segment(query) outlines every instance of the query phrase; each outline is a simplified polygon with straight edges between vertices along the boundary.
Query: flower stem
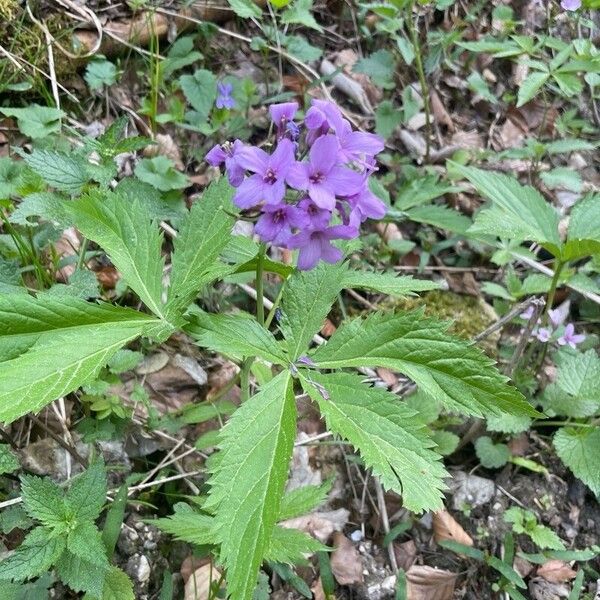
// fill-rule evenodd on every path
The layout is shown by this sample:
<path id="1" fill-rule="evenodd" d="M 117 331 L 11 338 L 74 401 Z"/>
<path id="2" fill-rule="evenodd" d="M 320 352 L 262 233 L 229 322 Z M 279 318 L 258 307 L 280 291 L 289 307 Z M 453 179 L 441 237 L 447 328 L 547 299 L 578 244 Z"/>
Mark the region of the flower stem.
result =
<path id="1" fill-rule="evenodd" d="M 542 316 L 543 320 L 547 321 L 549 311 L 552 307 L 558 285 L 559 278 L 566 263 L 557 258 L 554 265 L 554 272 L 551 283 L 547 298 L 547 300 L 543 315 Z"/>

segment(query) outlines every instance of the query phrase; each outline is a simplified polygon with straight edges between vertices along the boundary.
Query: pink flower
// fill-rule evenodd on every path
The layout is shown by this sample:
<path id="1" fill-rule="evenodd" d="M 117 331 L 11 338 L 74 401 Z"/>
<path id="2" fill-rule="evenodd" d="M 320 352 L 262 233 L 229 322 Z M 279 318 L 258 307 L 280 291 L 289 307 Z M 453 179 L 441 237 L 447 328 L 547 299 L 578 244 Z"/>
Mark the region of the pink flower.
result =
<path id="1" fill-rule="evenodd" d="M 561 0 L 561 7 L 565 10 L 570 11 L 574 11 L 578 10 L 581 6 L 581 0 Z"/>
<path id="2" fill-rule="evenodd" d="M 574 327 L 573 323 L 568 323 L 563 334 L 558 340 L 558 345 L 568 345 L 572 348 L 575 349 L 577 345 L 585 340 L 586 336 L 582 334 L 575 334 Z"/>

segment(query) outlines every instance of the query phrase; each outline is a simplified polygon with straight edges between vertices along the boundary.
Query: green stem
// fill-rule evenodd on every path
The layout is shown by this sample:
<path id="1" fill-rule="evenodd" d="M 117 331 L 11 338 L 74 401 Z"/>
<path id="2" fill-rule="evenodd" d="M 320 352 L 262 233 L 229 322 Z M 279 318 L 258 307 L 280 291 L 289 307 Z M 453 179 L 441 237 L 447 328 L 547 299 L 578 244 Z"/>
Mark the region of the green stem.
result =
<path id="1" fill-rule="evenodd" d="M 76 266 L 76 270 L 80 270 L 84 268 L 85 262 L 85 257 L 89 243 L 89 239 L 84 237 L 81 244 L 79 252 L 78 259 Z"/>
<path id="2" fill-rule="evenodd" d="M 559 278 L 566 263 L 557 258 L 555 261 L 554 271 L 549 292 L 548 291 L 547 301 L 542 317 L 543 321 L 547 321 L 547 316 L 549 311 L 552 307 L 558 285 Z"/>
<path id="3" fill-rule="evenodd" d="M 415 4 L 415 0 L 411 0 L 409 4 L 408 11 L 407 26 L 415 54 L 415 64 L 420 84 L 424 106 L 426 122 L 426 150 L 425 159 L 428 160 L 430 155 L 431 123 L 431 113 L 429 95 L 429 91 L 422 60 L 421 48 L 416 27 L 413 18 L 413 13 Z"/>

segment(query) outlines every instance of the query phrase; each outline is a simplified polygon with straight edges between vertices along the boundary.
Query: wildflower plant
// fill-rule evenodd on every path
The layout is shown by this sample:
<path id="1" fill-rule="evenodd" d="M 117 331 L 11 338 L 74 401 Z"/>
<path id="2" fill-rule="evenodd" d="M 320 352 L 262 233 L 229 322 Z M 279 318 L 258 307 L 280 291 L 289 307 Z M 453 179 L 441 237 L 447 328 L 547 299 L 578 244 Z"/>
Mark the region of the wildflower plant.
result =
<path id="1" fill-rule="evenodd" d="M 206 158 L 212 164 L 225 166 L 227 176 L 213 182 L 177 225 L 170 255 L 164 250 L 162 233 L 148 206 L 147 187 L 134 180 L 109 187 L 110 178 L 98 178 L 98 168 L 88 171 L 85 155 L 36 150 L 23 156 L 26 167 L 33 170 L 51 193 L 29 207 L 29 213 L 77 230 L 106 253 L 142 307 L 138 310 L 70 295 L 30 294 L 25 288 L 0 293 L 0 420 L 7 424 L 70 393 L 76 401 L 81 387 L 89 383 L 121 348 L 142 337 L 157 345 L 176 332 L 185 332 L 201 347 L 239 362 L 243 402 L 219 433 L 218 450 L 209 465 L 208 493 L 195 508 L 185 506 L 158 524 L 183 540 L 211 547 L 227 583 L 227 594 L 236 600 L 251 600 L 262 562 L 292 564 L 324 546 L 301 532 L 280 526 L 279 522 L 305 513 L 324 499 L 322 488 L 285 493 L 297 422 L 296 394 L 306 394 L 319 409 L 330 431 L 351 443 L 385 488 L 401 495 L 404 506 L 414 512 L 441 509 L 446 474 L 436 444 L 424 420 L 396 394 L 366 383 L 356 369 L 383 367 L 405 374 L 425 393 L 451 412 L 483 417 L 534 416 L 538 414 L 483 353 L 468 342 L 446 333 L 448 324 L 425 317 L 422 311 L 376 313 L 344 322 L 325 344 L 313 348 L 313 340 L 343 289 L 362 288 L 399 297 L 438 287 L 435 283 L 351 268 L 339 241 L 358 237 L 361 222 L 383 216 L 386 207 L 368 189 L 383 142 L 376 136 L 354 130 L 333 103 L 315 100 L 300 123 L 295 102 L 271 107 L 274 138 L 270 147 L 259 148 L 236 141 L 215 146 Z M 256 314 L 210 314 L 197 301 L 200 290 L 232 274 L 255 272 Z M 282 278 L 279 294 L 269 314 L 265 315 L 263 280 L 266 271 Z M 253 219 L 261 244 L 233 233 L 238 208 Z M 92 146 L 108 167 L 120 142 L 117 129 Z M 268 255 L 268 244 L 299 251 L 298 268 L 281 263 Z M 260 386 L 251 385 L 252 364 L 261 364 Z M 170 263 L 168 283 L 163 276 L 166 258 Z M 78 266 L 85 269 L 85 253 Z"/>

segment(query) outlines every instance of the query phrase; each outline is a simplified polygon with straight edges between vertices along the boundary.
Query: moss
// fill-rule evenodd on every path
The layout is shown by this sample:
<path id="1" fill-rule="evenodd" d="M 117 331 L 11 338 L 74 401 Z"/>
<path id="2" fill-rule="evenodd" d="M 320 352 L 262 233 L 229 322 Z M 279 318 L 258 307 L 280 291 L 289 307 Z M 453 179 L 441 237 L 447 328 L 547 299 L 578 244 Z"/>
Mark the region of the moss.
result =
<path id="1" fill-rule="evenodd" d="M 403 310 L 410 310 L 425 306 L 425 315 L 443 320 L 449 320 L 454 321 L 448 331 L 465 339 L 471 339 L 476 335 L 484 330 L 498 319 L 494 309 L 480 298 L 441 290 L 423 293 L 419 298 L 406 298 L 393 302 L 394 307 Z M 486 353 L 494 356 L 497 352 L 497 344 L 499 340 L 499 333 L 495 332 L 479 344 Z"/>

